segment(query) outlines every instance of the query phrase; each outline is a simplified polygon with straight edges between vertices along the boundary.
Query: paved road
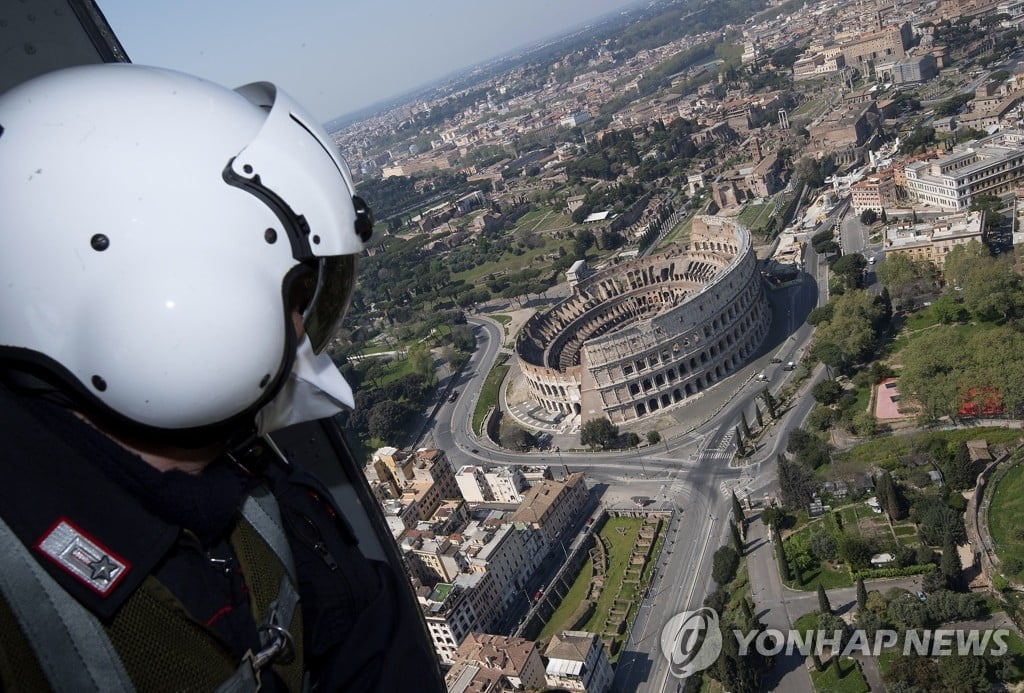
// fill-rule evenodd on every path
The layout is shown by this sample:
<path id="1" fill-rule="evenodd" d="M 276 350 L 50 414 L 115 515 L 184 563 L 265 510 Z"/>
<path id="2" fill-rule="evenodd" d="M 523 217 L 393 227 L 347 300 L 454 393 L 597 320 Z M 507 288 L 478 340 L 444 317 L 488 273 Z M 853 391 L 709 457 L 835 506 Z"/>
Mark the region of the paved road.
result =
<path id="1" fill-rule="evenodd" d="M 785 430 L 800 425 L 814 402 L 805 392 L 821 374 L 806 381 L 791 407 L 760 441 L 746 468 L 731 467 L 736 447 L 735 432 L 743 417 L 753 423 L 755 400 L 766 386 L 777 393 L 794 374 L 782 367 L 787 361 L 800 361 L 812 333 L 805 321 L 807 313 L 825 300 L 825 264 L 808 248 L 808 275 L 796 286 L 769 293 L 774 319 L 761 354 L 738 373 L 707 391 L 700 399 L 674 411 L 679 422 L 658 445 L 643 450 L 595 454 L 560 452 L 514 454 L 473 436 L 470 421 L 480 387 L 504 342 L 503 328 L 492 321 L 470 317 L 479 347 L 453 387 L 461 393 L 454 403 L 443 403 L 423 439 L 445 450 L 456 466 L 475 462 L 498 464 L 548 464 L 585 472 L 592 485 L 611 495 L 646 495 L 661 502 L 674 503 L 681 512 L 673 527 L 652 587 L 640 610 L 617 666 L 613 691 L 675 691 L 678 681 L 670 676 L 667 661 L 660 652 L 660 632 L 666 621 L 680 611 L 699 607 L 711 588 L 711 554 L 725 542 L 732 492 L 754 498 L 775 484 L 774 456 L 785 446 Z M 754 378 L 764 372 L 767 383 Z"/>

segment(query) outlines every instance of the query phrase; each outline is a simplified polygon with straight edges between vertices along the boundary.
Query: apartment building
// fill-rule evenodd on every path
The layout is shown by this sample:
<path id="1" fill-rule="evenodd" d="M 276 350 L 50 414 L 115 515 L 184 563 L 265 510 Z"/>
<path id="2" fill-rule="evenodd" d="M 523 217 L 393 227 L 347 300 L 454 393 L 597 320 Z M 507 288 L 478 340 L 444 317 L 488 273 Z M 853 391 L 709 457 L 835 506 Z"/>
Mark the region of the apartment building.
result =
<path id="1" fill-rule="evenodd" d="M 453 664 L 455 651 L 471 631 L 480 630 L 480 620 L 473 606 L 469 591 L 450 583 L 439 583 L 425 596 L 418 597 L 432 642 L 441 661 L 446 664 Z"/>
<path id="2" fill-rule="evenodd" d="M 454 656 L 455 664 L 445 677 L 449 693 L 463 693 L 484 690 L 507 691 L 540 690 L 546 687 L 545 668 L 537 642 L 521 638 L 477 633 L 470 633 L 456 651 Z"/>
<path id="3" fill-rule="evenodd" d="M 596 634 L 582 631 L 563 631 L 553 635 L 549 644 L 544 653 L 548 661 L 546 668 L 546 681 L 550 687 L 586 693 L 603 693 L 609 690 L 612 682 L 613 672 L 602 641 Z"/>
<path id="4" fill-rule="evenodd" d="M 564 481 L 543 481 L 530 488 L 519 508 L 512 517 L 513 521 L 531 526 L 539 532 L 546 545 L 551 545 L 564 533 L 570 530 L 574 522 L 578 518 L 587 502 L 588 494 L 583 474 L 578 472 L 570 474 Z"/>
<path id="5" fill-rule="evenodd" d="M 859 214 L 866 210 L 872 210 L 880 214 L 883 210 L 896 206 L 896 187 L 893 173 L 891 169 L 885 169 L 867 177 L 851 186 L 851 207 L 854 213 Z"/>
<path id="6" fill-rule="evenodd" d="M 386 498 L 396 498 L 406 510 L 399 513 L 408 526 L 431 519 L 445 500 L 463 500 L 453 471 L 444 451 L 433 449 L 422 449 L 413 453 L 390 447 L 382 447 L 373 454 L 370 467 L 376 476 L 379 487 L 376 492 L 379 498 L 384 488 Z M 367 476 L 374 481 L 368 467 Z"/>
<path id="7" fill-rule="evenodd" d="M 1024 177 L 1024 130 L 1006 130 L 957 147 L 950 153 L 932 160 L 907 165 L 905 171 L 907 192 L 913 199 L 949 211 L 967 210 L 976 195 L 997 195 L 1017 189 Z"/>
<path id="8" fill-rule="evenodd" d="M 491 574 L 500 613 L 510 607 L 515 601 L 523 599 L 522 588 L 537 568 L 545 554 L 545 545 L 539 533 L 530 527 L 521 523 L 508 523 L 470 540 L 472 544 L 465 547 L 469 562 L 469 571 L 486 571 Z M 466 530 L 467 537 L 472 536 L 472 530 Z"/>
<path id="9" fill-rule="evenodd" d="M 913 259 L 926 259 L 941 270 L 950 251 L 957 246 L 965 244 L 973 240 L 984 241 L 984 212 L 977 211 L 951 214 L 929 222 L 897 226 L 886 229 L 884 245 L 884 251 L 887 257 L 899 254 L 905 255 Z"/>
<path id="10" fill-rule="evenodd" d="M 448 537 L 426 537 L 419 535 L 406 537 L 399 545 L 406 556 L 406 563 L 410 569 L 424 584 L 451 583 L 470 566 L 468 560 L 451 541 Z"/>
<path id="11" fill-rule="evenodd" d="M 911 28 L 908 22 L 897 25 L 891 25 L 860 36 L 842 44 L 842 53 L 847 65 L 863 70 L 867 69 L 869 63 L 876 64 L 881 60 L 888 58 L 903 58 L 912 38 Z"/>

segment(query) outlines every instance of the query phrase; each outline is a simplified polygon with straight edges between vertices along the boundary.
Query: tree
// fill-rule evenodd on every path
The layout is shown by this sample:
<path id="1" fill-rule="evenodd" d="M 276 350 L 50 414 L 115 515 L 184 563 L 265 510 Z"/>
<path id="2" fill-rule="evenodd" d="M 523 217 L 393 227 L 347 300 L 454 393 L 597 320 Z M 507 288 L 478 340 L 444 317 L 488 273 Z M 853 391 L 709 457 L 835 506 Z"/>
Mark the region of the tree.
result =
<path id="1" fill-rule="evenodd" d="M 774 532 L 777 532 L 784 522 L 786 518 L 785 512 L 780 508 L 772 506 L 764 509 L 761 514 L 761 520 L 763 524 Z"/>
<path id="2" fill-rule="evenodd" d="M 785 455 L 780 454 L 777 458 L 780 492 L 784 505 L 791 508 L 803 508 L 809 504 L 817 484 L 811 472 L 798 462 L 788 460 Z"/>
<path id="3" fill-rule="evenodd" d="M 745 521 L 745 514 L 741 504 L 734 490 L 731 495 L 732 513 L 734 521 L 739 525 L 743 525 Z"/>
<path id="4" fill-rule="evenodd" d="M 775 546 L 776 558 L 782 580 L 787 582 L 791 579 L 791 575 L 781 536 L 777 536 L 775 540 Z"/>
<path id="5" fill-rule="evenodd" d="M 625 437 L 625 442 L 627 446 L 632 447 L 636 447 L 639 445 L 640 441 L 639 435 L 634 432 L 628 432 Z"/>
<path id="6" fill-rule="evenodd" d="M 945 579 L 948 586 L 952 589 L 959 589 L 962 585 L 963 578 L 962 567 L 957 550 L 957 545 L 952 535 L 952 532 L 947 532 L 943 544 L 943 550 L 940 562 L 940 569 Z"/>
<path id="7" fill-rule="evenodd" d="M 728 546 L 723 546 L 718 549 L 713 556 L 712 573 L 713 580 L 719 585 L 728 585 L 734 578 L 738 568 L 740 559 L 739 555 L 735 550 Z"/>
<path id="8" fill-rule="evenodd" d="M 646 437 L 647 441 L 650 445 L 654 445 L 661 441 L 661 436 L 659 432 L 655 430 L 647 431 Z"/>
<path id="9" fill-rule="evenodd" d="M 878 214 L 872 209 L 866 209 L 861 212 L 860 217 L 860 222 L 865 225 L 871 225 L 875 223 L 878 219 Z"/>
<path id="10" fill-rule="evenodd" d="M 526 451 L 531 449 L 536 446 L 536 440 L 534 436 L 523 428 L 513 425 L 509 425 L 503 430 L 500 436 L 500 444 L 505 448 L 518 451 Z"/>
<path id="11" fill-rule="evenodd" d="M 386 443 L 395 444 L 399 442 L 412 413 L 411 409 L 400 402 L 385 400 L 374 405 L 368 416 L 368 427 L 370 435 Z"/>
<path id="12" fill-rule="evenodd" d="M 948 532 L 956 545 L 966 541 L 966 534 L 962 514 L 950 508 L 941 498 L 934 496 L 927 496 L 915 502 L 912 510 L 911 517 L 918 525 L 918 530 L 922 542 L 931 546 L 943 546 Z"/>
<path id="13" fill-rule="evenodd" d="M 605 418 L 590 419 L 582 425 L 581 432 L 581 444 L 588 447 L 594 448 L 598 447 L 603 448 L 607 448 L 618 436 L 618 427 L 612 424 L 609 419 Z"/>
<path id="14" fill-rule="evenodd" d="M 974 486 L 976 477 L 973 465 L 966 442 L 961 442 L 956 448 L 956 452 L 947 460 L 940 464 L 945 482 L 949 488 L 956 490 L 968 489 Z"/>
<path id="15" fill-rule="evenodd" d="M 759 428 L 763 428 L 764 424 L 763 415 L 761 410 L 755 401 L 755 417 L 757 424 Z"/>
<path id="16" fill-rule="evenodd" d="M 838 546 L 836 541 L 832 534 L 825 530 L 819 530 L 810 534 L 808 541 L 808 549 L 814 556 L 820 560 L 832 560 L 836 558 Z"/>
<path id="17" fill-rule="evenodd" d="M 842 394 L 843 389 L 837 380 L 823 380 L 813 386 L 811 393 L 814 399 L 818 402 L 824 405 L 836 404 Z"/>
<path id="18" fill-rule="evenodd" d="M 776 401 L 767 386 L 761 391 L 761 396 L 766 406 L 769 415 L 772 419 L 776 419 Z"/>
<path id="19" fill-rule="evenodd" d="M 833 304 L 829 303 L 824 306 L 818 307 L 811 310 L 806 319 L 807 323 L 813 326 L 817 326 L 832 319 L 834 308 Z"/>
<path id="20" fill-rule="evenodd" d="M 886 326 L 881 321 L 883 312 L 880 306 L 875 303 L 873 295 L 864 290 L 853 290 L 845 293 L 834 301 L 834 313 L 832 319 L 817 328 L 812 349 L 812 356 L 832 367 L 844 371 L 854 364 L 867 360 L 873 354 L 878 332 Z"/>
<path id="21" fill-rule="evenodd" d="M 740 531 L 737 525 L 734 521 L 730 520 L 730 529 L 731 539 L 733 543 L 733 548 L 738 555 L 742 556 L 744 552 L 744 542 L 740 533 Z"/>
<path id="22" fill-rule="evenodd" d="M 947 690 L 956 691 L 979 691 L 988 690 L 993 682 L 986 657 L 963 654 L 954 652 L 950 655 L 937 658 L 938 671 Z"/>
<path id="23" fill-rule="evenodd" d="M 887 513 L 889 517 L 892 521 L 897 521 L 905 518 L 905 511 L 901 495 L 893 480 L 891 475 L 887 470 L 883 470 L 876 482 L 876 493 L 879 503 Z"/>
<path id="24" fill-rule="evenodd" d="M 747 453 L 747 448 L 745 440 L 742 435 L 739 426 L 735 426 L 734 435 L 737 446 L 737 455 L 740 457 L 744 457 Z"/>
<path id="25" fill-rule="evenodd" d="M 421 376 L 428 382 L 433 382 L 436 378 L 433 364 L 433 360 L 429 348 L 424 344 L 416 344 L 408 349 L 407 356 L 410 371 Z"/>
<path id="26" fill-rule="evenodd" d="M 745 412 L 741 410 L 741 425 L 744 436 L 746 439 L 750 439 L 752 436 L 751 430 L 748 423 Z"/>
<path id="27" fill-rule="evenodd" d="M 823 614 L 831 614 L 833 611 L 826 591 L 823 585 L 819 583 L 817 592 L 819 609 Z"/>
<path id="28" fill-rule="evenodd" d="M 868 567 L 870 563 L 870 559 L 874 552 L 873 547 L 869 542 L 858 535 L 850 534 L 843 534 L 839 541 L 839 555 L 845 561 L 855 570 L 863 569 Z"/>
<path id="29" fill-rule="evenodd" d="M 860 610 L 864 610 L 867 604 L 867 593 L 863 578 L 858 576 L 856 583 L 856 598 L 859 611 Z"/>

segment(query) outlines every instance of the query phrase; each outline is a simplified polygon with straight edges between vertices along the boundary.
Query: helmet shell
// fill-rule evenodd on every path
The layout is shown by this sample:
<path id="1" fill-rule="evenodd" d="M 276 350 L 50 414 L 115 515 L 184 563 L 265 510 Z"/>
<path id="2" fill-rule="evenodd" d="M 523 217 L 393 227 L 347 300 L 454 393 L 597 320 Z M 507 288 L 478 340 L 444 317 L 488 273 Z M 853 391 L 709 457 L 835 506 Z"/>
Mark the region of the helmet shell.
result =
<path id="1" fill-rule="evenodd" d="M 286 275 L 304 258 L 296 258 L 296 234 L 316 235 L 331 254 L 357 253 L 363 245 L 351 228 L 352 187 L 349 173 L 324 132 L 284 94 L 265 84 L 248 91 L 265 95 L 273 104 L 258 104 L 243 94 L 182 73 L 134 65 L 111 64 L 71 68 L 39 77 L 0 96 L 0 223 L 5 244 L 0 259 L 0 358 L 31 361 L 42 366 L 105 413 L 144 427 L 173 430 L 202 428 L 252 414 L 275 394 L 292 363 L 296 339 L 283 295 Z M 277 206 L 228 180 L 231 163 L 249 147 L 268 153 L 256 157 L 266 168 L 246 172 L 264 181 L 282 181 L 274 196 L 308 224 L 304 232 Z M 285 108 L 292 130 L 266 127 Z M 329 208 L 302 216 L 306 204 Z M 307 160 L 319 158 L 312 177 Z"/>

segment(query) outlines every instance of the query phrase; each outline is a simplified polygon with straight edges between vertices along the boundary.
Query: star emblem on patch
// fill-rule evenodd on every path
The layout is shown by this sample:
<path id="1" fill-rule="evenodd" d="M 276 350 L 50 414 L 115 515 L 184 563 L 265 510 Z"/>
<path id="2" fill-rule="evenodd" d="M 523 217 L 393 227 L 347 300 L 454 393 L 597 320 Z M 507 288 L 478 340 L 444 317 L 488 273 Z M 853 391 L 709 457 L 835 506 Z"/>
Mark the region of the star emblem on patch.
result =
<path id="1" fill-rule="evenodd" d="M 102 596 L 108 595 L 130 568 L 130 564 L 111 551 L 97 539 L 89 535 L 67 519 L 62 518 L 37 542 L 35 548 L 44 554 L 65 572 Z"/>

